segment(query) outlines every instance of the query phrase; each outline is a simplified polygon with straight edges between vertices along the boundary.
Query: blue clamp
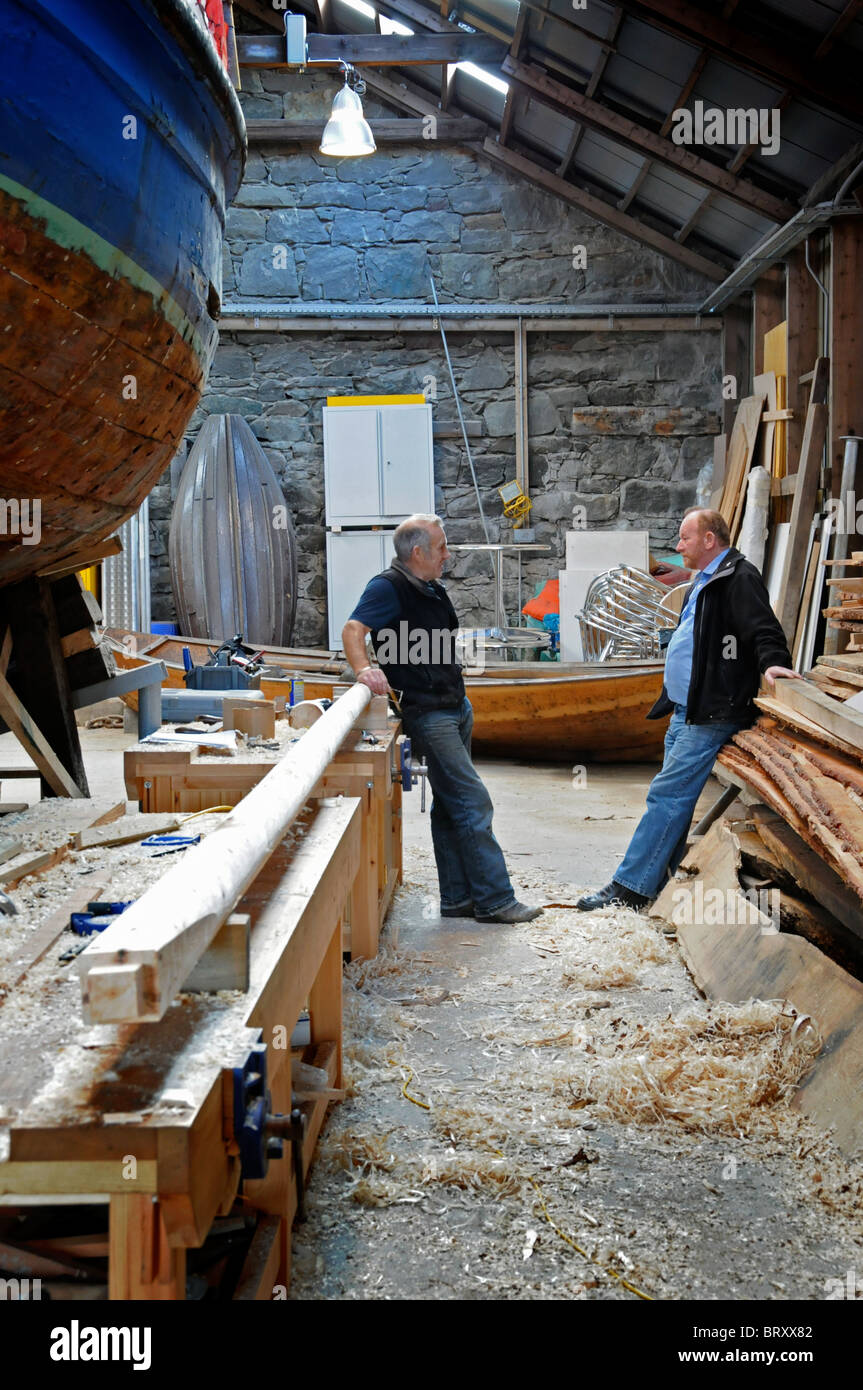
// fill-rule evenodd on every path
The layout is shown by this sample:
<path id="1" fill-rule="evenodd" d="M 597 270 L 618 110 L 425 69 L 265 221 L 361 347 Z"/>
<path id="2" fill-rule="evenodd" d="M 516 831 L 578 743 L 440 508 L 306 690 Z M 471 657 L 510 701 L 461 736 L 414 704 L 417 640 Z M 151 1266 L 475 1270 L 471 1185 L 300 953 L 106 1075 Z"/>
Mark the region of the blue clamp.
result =
<path id="1" fill-rule="evenodd" d="M 402 786 L 404 791 L 410 791 L 413 786 L 411 756 L 411 741 L 409 737 L 404 737 L 400 745 L 400 771 Z"/>
<path id="2" fill-rule="evenodd" d="M 305 1214 L 305 1180 L 304 1145 L 307 1124 L 306 1115 L 294 1104 L 289 1115 L 270 1113 L 271 1100 L 267 1085 L 267 1047 L 259 1035 L 243 1064 L 233 1069 L 233 1126 L 241 1163 L 242 1179 L 258 1180 L 266 1176 L 270 1159 L 284 1157 L 284 1139 L 290 1140 L 293 1157 L 293 1176 L 297 1199 L 296 1218 L 302 1220 Z"/>
<path id="3" fill-rule="evenodd" d="M 270 1158 L 283 1156 L 283 1144 L 281 1139 L 267 1137 L 266 1122 L 270 1109 L 270 1096 L 267 1086 L 267 1045 L 260 1039 L 252 1047 L 242 1066 L 233 1068 L 233 1113 L 234 1135 L 240 1150 L 241 1170 L 243 1179 L 261 1179 L 266 1176 Z"/>
<path id="4" fill-rule="evenodd" d="M 86 912 L 73 912 L 70 916 L 70 928 L 79 935 L 87 935 L 104 930 L 113 923 L 117 916 L 124 912 L 130 906 L 134 900 L 120 902 L 88 902 Z"/>

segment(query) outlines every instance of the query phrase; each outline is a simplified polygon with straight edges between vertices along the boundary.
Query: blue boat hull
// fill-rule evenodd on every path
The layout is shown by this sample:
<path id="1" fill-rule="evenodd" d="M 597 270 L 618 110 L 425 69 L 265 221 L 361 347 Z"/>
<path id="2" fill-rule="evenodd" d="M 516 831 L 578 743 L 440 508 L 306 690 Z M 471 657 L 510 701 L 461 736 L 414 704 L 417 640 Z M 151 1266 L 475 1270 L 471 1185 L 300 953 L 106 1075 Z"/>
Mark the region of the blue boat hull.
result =
<path id="1" fill-rule="evenodd" d="M 0 533 L 0 584 L 25 576 L 105 537 L 137 507 L 168 464 L 199 396 L 216 345 L 225 211 L 243 176 L 245 132 L 238 102 L 191 0 L 65 0 L 61 7 L 38 0 L 0 0 L 0 309 L 0 492 L 4 498 L 28 497 L 41 504 L 42 534 L 38 544 Z"/>

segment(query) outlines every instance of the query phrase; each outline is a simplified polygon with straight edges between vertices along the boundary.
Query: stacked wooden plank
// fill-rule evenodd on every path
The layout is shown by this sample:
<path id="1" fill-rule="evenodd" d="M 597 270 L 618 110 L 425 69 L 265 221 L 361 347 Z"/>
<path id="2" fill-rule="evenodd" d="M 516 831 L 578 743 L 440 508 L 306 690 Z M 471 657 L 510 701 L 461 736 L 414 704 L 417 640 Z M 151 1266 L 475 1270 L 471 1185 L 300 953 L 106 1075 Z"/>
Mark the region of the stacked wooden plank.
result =
<path id="1" fill-rule="evenodd" d="M 742 517 L 749 471 L 754 461 L 759 442 L 759 434 L 766 398 L 766 390 L 740 401 L 730 440 L 721 495 L 717 507 L 731 529 L 732 543 L 736 540 Z"/>
<path id="2" fill-rule="evenodd" d="M 825 563 L 829 565 L 839 565 L 852 572 L 827 580 L 831 602 L 823 611 L 828 621 L 828 628 L 836 631 L 851 632 L 851 636 L 846 651 L 863 653 L 863 551 L 854 551 L 850 558 Z"/>
<path id="3" fill-rule="evenodd" d="M 793 836 L 780 837 L 787 867 L 792 877 L 863 941 L 863 715 L 813 683 L 785 680 L 777 682 L 775 695 L 757 700 L 762 716 L 753 727 L 738 733 L 720 754 L 719 764 L 783 820 Z M 814 863 L 808 849 L 819 857 Z"/>

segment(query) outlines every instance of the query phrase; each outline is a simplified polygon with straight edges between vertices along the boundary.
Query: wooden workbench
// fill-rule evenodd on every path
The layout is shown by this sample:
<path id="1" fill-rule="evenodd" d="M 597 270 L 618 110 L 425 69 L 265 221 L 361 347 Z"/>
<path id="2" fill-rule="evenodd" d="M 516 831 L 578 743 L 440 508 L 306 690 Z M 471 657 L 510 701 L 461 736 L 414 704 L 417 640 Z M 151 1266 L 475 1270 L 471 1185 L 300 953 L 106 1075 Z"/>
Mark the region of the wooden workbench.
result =
<path id="1" fill-rule="evenodd" d="M 109 1201 L 109 1294 L 114 1299 L 183 1299 L 187 1248 L 201 1246 L 216 1216 L 232 1210 L 241 1176 L 234 1133 L 232 1068 L 243 1063 L 258 1038 L 266 1042 L 272 1113 L 290 1113 L 292 1100 L 290 1039 L 299 1016 L 308 1002 L 311 1040 L 305 1059 L 326 1070 L 330 1086 L 341 1085 L 341 1022 L 342 920 L 362 861 L 364 819 L 359 799 L 346 796 L 310 802 L 296 829 L 271 856 L 235 910 L 251 918 L 249 989 L 203 994 L 182 993 L 158 1023 L 86 1026 L 68 991 L 75 982 L 57 971 L 56 950 L 32 969 L 0 1010 L 0 1140 L 8 1138 L 8 1158 L 0 1162 L 0 1194 L 43 1197 L 47 1205 L 63 1193 Z M 290 1230 L 297 1202 L 291 1146 L 286 1143 L 284 1157 L 272 1159 L 265 1179 L 244 1182 L 244 1201 L 267 1215 L 256 1238 L 256 1272 L 243 1280 L 241 1297 L 273 1298 L 275 1286 L 288 1287 L 290 1263 Z M 308 1103 L 302 1165 L 307 1168 L 328 1103 L 324 1098 Z"/>
<path id="2" fill-rule="evenodd" d="M 315 792 L 327 796 L 344 795 L 360 799 L 362 810 L 362 841 L 361 862 L 345 925 L 345 949 L 353 956 L 373 957 L 377 952 L 379 936 L 396 887 L 402 878 L 402 786 L 391 770 L 398 764 L 400 724 L 392 718 L 372 735 L 379 741 L 373 744 L 361 738 L 361 731 L 339 752 Z M 144 742 L 129 747 L 124 756 L 124 773 L 128 797 L 139 802 L 142 811 L 189 813 L 217 806 L 234 806 L 276 765 L 292 735 L 282 720 L 276 724 L 281 750 L 251 749 L 228 758 L 177 747 Z"/>

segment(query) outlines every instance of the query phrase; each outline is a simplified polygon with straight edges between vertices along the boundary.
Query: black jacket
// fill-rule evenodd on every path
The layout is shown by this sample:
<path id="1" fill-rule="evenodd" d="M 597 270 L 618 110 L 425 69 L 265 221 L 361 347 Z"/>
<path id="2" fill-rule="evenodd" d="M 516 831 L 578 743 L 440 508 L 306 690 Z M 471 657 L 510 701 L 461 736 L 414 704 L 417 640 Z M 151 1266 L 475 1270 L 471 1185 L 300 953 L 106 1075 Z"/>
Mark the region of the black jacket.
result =
<path id="1" fill-rule="evenodd" d="M 756 712 L 752 702 L 765 670 L 777 664 L 791 669 L 792 659 L 781 627 L 770 606 L 768 591 L 757 569 L 733 546 L 697 595 L 693 634 L 693 663 L 686 710 L 687 723 L 699 724 L 715 722 L 752 722 Z M 664 717 L 674 709 L 663 685 L 662 695 L 646 717 L 653 719 Z"/>

